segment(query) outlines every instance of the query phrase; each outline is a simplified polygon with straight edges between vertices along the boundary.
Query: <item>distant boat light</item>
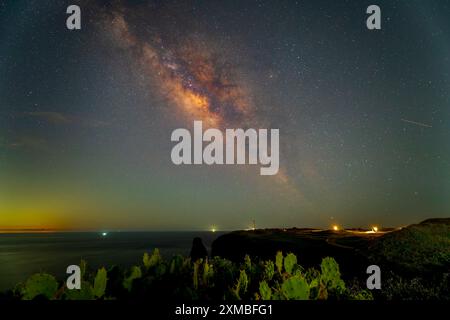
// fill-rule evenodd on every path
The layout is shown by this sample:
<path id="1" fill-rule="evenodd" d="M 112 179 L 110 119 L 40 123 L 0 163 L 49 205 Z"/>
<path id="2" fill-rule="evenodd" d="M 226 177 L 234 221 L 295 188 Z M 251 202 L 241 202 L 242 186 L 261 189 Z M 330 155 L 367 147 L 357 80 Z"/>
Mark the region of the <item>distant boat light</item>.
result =
<path id="1" fill-rule="evenodd" d="M 108 235 L 108 233 L 107 232 L 103 232 L 102 235 L 104 237 Z"/>

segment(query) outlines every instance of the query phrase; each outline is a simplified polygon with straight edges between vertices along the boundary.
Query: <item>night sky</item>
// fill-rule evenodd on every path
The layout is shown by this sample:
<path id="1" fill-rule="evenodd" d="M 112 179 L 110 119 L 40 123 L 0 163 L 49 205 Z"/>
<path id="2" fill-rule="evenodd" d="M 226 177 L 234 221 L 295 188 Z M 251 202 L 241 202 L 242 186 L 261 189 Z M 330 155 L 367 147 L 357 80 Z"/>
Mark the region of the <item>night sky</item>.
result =
<path id="1" fill-rule="evenodd" d="M 208 230 L 214 225 L 219 230 L 246 229 L 255 221 L 257 227 L 326 227 L 335 222 L 345 227 L 396 226 L 419 222 L 427 217 L 450 217 L 450 1 L 322 1 L 76 1 L 0 0 L 0 229 L 31 228 L 110 230 Z M 259 165 L 176 166 L 171 161 L 171 132 L 178 128 L 192 129 L 194 119 L 216 128 L 278 128 L 280 132 L 280 172 L 275 176 L 259 176 Z M 382 30 L 369 31 L 366 27 L 366 8 L 372 4 L 380 5 L 382 12 Z M 66 27 L 66 9 L 71 3 L 81 6 L 82 30 L 69 31 Z"/>

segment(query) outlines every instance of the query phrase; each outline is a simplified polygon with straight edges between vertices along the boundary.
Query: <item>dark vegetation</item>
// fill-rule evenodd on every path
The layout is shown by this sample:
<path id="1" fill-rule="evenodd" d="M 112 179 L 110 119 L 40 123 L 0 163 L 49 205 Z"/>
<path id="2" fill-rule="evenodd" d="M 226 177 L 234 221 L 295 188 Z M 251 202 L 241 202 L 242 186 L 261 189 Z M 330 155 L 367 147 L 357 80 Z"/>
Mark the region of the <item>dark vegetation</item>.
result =
<path id="1" fill-rule="evenodd" d="M 450 300 L 450 219 L 434 219 L 389 232 L 367 233 L 360 230 L 332 231 L 305 229 L 238 231 L 221 236 L 212 245 L 212 257 L 207 257 L 207 252 L 200 239 L 195 239 L 190 257 L 175 256 L 167 260 L 162 257 L 157 248 L 150 254 L 144 254 L 142 262 L 128 269 L 114 266 L 108 269 L 90 270 L 86 262 L 81 261 L 82 284 L 80 290 L 68 290 L 65 283 L 46 273 L 36 274 L 14 288 L 0 295 L 0 300 L 34 299 L 87 300 L 106 300 L 113 299 L 137 301 L 150 299 L 155 300 L 311 300 Z M 371 291 L 366 290 L 366 268 L 373 264 L 380 265 L 382 273 L 382 289 Z"/>
<path id="2" fill-rule="evenodd" d="M 115 267 L 108 270 L 104 268 L 89 272 L 86 263 L 82 260 L 82 284 L 80 290 L 69 290 L 64 282 L 59 282 L 51 275 L 43 273 L 35 274 L 12 290 L 3 295 L 3 299 L 44 300 L 50 299 L 61 300 L 110 300 L 115 299 L 136 301 L 143 300 L 168 300 L 172 301 L 183 300 L 260 300 L 355 299 L 372 299 L 371 293 L 365 290 L 358 290 L 353 287 L 347 287 L 341 276 L 338 265 L 333 258 L 323 258 L 319 269 L 306 269 L 297 263 L 297 257 L 291 253 L 284 256 L 279 251 L 274 260 L 254 261 L 247 255 L 241 263 L 235 263 L 219 257 L 200 259 L 195 261 L 177 255 L 168 261 L 163 259 L 156 248 L 151 255 L 145 254 L 141 265 L 137 265 L 125 270 Z"/>

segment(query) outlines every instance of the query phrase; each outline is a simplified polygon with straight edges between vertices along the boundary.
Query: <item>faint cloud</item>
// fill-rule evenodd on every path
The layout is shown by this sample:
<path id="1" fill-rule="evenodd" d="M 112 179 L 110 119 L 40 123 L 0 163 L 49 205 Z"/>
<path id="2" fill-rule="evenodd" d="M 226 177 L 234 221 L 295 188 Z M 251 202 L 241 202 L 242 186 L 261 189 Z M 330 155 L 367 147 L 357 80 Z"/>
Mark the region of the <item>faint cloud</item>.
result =
<path id="1" fill-rule="evenodd" d="M 40 119 L 49 123 L 56 124 L 66 124 L 73 123 L 74 120 L 73 117 L 66 115 L 62 113 L 54 112 L 25 112 L 21 114 L 26 117 L 31 117 Z"/>
<path id="2" fill-rule="evenodd" d="M 18 149 L 39 150 L 48 150 L 48 144 L 46 140 L 42 138 L 40 138 L 29 136 L 22 136 L 12 141 L 0 141 L 0 146 L 3 147 L 10 149 Z"/>
<path id="3" fill-rule="evenodd" d="M 40 111 L 33 112 L 27 112 L 21 113 L 22 116 L 27 117 L 35 118 L 48 123 L 58 125 L 73 124 L 77 125 L 81 125 L 94 128 L 108 126 L 109 124 L 108 122 L 80 117 L 58 112 Z"/>

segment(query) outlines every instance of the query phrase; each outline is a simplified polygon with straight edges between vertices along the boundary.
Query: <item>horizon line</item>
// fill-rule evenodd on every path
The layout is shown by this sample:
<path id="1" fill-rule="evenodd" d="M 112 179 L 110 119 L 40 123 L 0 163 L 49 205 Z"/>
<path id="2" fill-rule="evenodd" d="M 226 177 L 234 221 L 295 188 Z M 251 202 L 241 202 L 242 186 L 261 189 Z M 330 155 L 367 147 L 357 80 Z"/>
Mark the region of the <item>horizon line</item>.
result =
<path id="1" fill-rule="evenodd" d="M 210 230 L 212 229 L 105 229 L 70 229 L 36 228 L 0 228 L 0 234 L 28 234 L 51 233 L 118 233 L 122 232 L 126 233 L 153 232 L 205 232 L 216 233 L 240 231 L 247 231 L 264 230 L 277 229 L 281 230 L 298 229 L 325 230 L 331 230 L 334 226 L 324 227 L 301 227 L 293 226 L 291 227 L 263 227 L 254 229 L 250 228 L 220 229 Z M 346 227 L 339 225 L 340 230 L 368 230 L 377 225 L 362 227 Z M 379 229 L 394 229 L 407 226 L 402 224 L 402 226 L 392 227 L 383 227 Z"/>
<path id="2" fill-rule="evenodd" d="M 228 232 L 237 230 L 241 229 L 217 230 L 213 231 L 210 229 L 106 229 L 77 229 L 39 228 L 0 228 L 0 234 L 15 233 L 78 233 L 101 233 L 105 232 L 109 233 L 120 232 L 213 232 Z"/>

